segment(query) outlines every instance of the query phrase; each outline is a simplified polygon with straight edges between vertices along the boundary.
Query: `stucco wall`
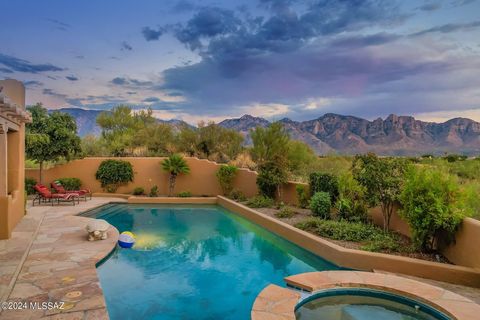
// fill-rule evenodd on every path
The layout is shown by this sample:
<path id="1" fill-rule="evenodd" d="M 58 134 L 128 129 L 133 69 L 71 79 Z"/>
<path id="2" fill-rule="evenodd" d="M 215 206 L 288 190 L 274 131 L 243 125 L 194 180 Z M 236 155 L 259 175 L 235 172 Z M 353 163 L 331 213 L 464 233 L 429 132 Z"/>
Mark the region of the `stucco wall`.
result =
<path id="1" fill-rule="evenodd" d="M 210 161 L 196 158 L 185 158 L 191 170 L 190 174 L 186 175 L 179 175 L 176 182 L 175 193 L 186 191 L 190 191 L 193 195 L 202 196 L 208 195 L 213 196 L 223 193 L 215 175 L 220 165 Z M 143 187 L 148 193 L 152 186 L 157 185 L 159 189 L 159 194 L 164 195 L 168 193 L 168 174 L 162 170 L 160 163 L 165 158 L 159 157 L 128 157 L 124 158 L 117 158 L 125 161 L 129 161 L 132 165 L 134 170 L 134 181 L 125 185 L 120 187 L 117 191 L 119 193 L 131 193 L 135 187 Z M 59 178 L 72 177 L 81 179 L 83 187 L 91 189 L 94 192 L 103 192 L 100 183 L 95 178 L 95 174 L 101 162 L 107 158 L 87 158 L 79 160 L 75 160 L 68 163 L 44 170 L 43 177 L 44 184 L 49 184 L 53 181 Z M 257 194 L 256 179 L 256 173 L 252 171 L 244 169 L 240 169 L 234 182 L 234 188 L 238 189 L 249 197 Z M 37 169 L 26 169 L 26 176 L 38 180 L 39 175 Z"/>

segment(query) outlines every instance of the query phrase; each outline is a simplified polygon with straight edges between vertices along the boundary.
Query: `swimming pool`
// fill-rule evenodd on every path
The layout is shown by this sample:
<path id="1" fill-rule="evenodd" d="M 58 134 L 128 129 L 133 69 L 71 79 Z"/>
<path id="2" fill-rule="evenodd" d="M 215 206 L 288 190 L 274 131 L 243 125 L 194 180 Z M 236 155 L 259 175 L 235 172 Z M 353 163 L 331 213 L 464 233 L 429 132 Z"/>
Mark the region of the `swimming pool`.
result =
<path id="1" fill-rule="evenodd" d="M 271 283 L 284 286 L 283 278 L 289 275 L 311 271 L 334 270 L 338 267 L 253 223 L 217 205 L 146 205 L 114 204 L 89 212 L 88 216 L 104 219 L 121 231 L 133 231 L 137 236 L 137 243 L 134 249 L 117 249 L 97 269 L 111 319 L 249 319 L 252 305 L 258 293 L 267 285 Z"/>

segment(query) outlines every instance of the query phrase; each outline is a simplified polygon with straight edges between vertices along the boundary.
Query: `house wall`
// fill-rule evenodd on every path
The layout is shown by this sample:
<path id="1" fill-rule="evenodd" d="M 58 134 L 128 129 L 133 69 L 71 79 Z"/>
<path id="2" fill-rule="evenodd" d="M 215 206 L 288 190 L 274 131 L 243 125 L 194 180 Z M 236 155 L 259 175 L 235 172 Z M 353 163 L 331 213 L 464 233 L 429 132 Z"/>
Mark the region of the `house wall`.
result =
<path id="1" fill-rule="evenodd" d="M 25 214 L 24 198 L 25 152 L 25 124 L 17 118 L 13 118 L 3 108 L 0 112 L 0 119 L 4 133 L 0 133 L 0 165 L 0 182 L 2 186 L 0 193 L 0 239 L 8 239 L 11 235 L 12 231 Z M 6 95 L 11 101 L 23 110 L 25 109 L 25 89 L 22 83 L 15 80 L 10 79 L 0 81 L 0 87 L 2 87 L 2 94 Z"/>

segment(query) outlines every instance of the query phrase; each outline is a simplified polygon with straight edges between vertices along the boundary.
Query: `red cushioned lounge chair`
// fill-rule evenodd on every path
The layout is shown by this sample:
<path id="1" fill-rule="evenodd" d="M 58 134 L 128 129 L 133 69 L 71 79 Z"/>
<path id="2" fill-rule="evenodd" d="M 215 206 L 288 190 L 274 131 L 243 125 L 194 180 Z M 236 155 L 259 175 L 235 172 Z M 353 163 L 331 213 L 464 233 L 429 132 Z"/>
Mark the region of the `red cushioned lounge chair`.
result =
<path id="1" fill-rule="evenodd" d="M 79 204 L 79 194 L 72 193 L 64 194 L 52 193 L 48 188 L 40 184 L 34 185 L 34 188 L 37 193 L 36 197 L 32 200 L 32 206 L 34 206 L 37 199 L 39 204 L 39 206 L 42 201 L 51 203 L 52 207 L 55 203 L 55 199 L 57 204 L 61 202 L 72 202 L 73 206 L 77 201 Z"/>
<path id="2" fill-rule="evenodd" d="M 59 181 L 55 181 L 51 183 L 51 187 L 59 194 L 68 194 L 72 193 L 77 194 L 86 201 L 87 201 L 87 197 L 88 195 L 90 199 L 92 198 L 92 194 L 90 190 L 89 189 L 75 190 L 65 190 L 65 189 Z"/>

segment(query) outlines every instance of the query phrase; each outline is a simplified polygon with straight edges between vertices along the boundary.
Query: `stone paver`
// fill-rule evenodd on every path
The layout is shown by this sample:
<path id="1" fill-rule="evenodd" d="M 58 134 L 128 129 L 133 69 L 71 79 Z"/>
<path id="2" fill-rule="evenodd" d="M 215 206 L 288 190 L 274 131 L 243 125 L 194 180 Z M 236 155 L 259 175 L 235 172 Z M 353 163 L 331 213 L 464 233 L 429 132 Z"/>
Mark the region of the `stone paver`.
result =
<path id="1" fill-rule="evenodd" d="M 259 294 L 252 308 L 251 317 L 252 320 L 296 320 L 293 311 L 300 298 L 300 294 L 292 290 L 273 285 L 269 285 Z"/>
<path id="2" fill-rule="evenodd" d="M 422 282 L 390 274 L 355 271 L 326 271 L 322 272 L 313 272 L 294 275 L 285 278 L 285 282 L 291 286 L 311 292 L 337 287 L 367 287 L 392 292 L 404 296 L 410 297 L 431 305 L 458 320 L 468 320 L 477 319 L 480 314 L 480 306 L 473 301 L 465 297 L 445 289 Z M 264 301 L 268 301 L 269 305 L 274 305 L 284 299 L 277 291 L 272 291 L 270 286 L 261 292 L 257 298 L 259 307 L 265 305 Z M 296 303 L 290 303 L 290 313 L 282 308 L 282 317 L 289 316 L 294 316 L 294 310 Z M 276 314 L 263 307 L 263 311 L 272 314 Z M 256 300 L 252 313 L 255 311 Z M 284 319 L 280 317 L 276 319 Z"/>
<path id="3" fill-rule="evenodd" d="M 65 205 L 51 207 L 47 205 L 28 208 L 28 213 L 14 231 L 11 239 L 0 241 L 0 293 L 3 301 L 28 303 L 35 302 L 63 302 L 63 309 L 54 308 L 49 310 L 5 310 L 0 312 L 0 320 L 31 319 L 108 319 L 103 293 L 96 272 L 95 264 L 107 255 L 115 246 L 118 239 L 118 231 L 112 227 L 108 230 L 108 240 L 88 242 L 85 227 L 90 218 L 74 216 L 78 213 L 112 201 L 118 202 L 124 200 L 116 198 L 94 198 L 77 206 Z"/>

